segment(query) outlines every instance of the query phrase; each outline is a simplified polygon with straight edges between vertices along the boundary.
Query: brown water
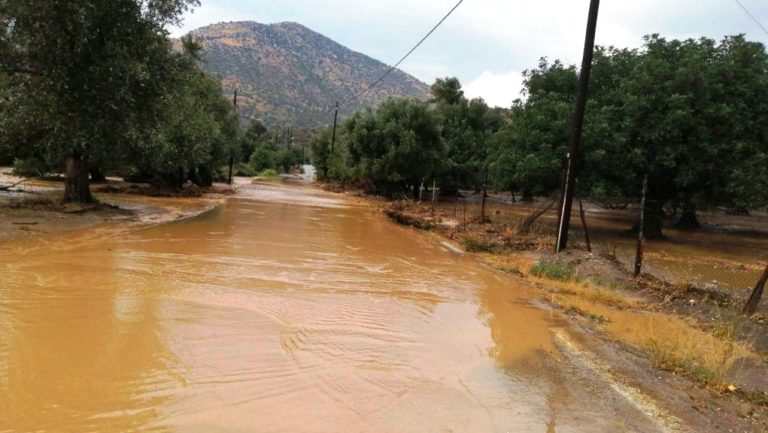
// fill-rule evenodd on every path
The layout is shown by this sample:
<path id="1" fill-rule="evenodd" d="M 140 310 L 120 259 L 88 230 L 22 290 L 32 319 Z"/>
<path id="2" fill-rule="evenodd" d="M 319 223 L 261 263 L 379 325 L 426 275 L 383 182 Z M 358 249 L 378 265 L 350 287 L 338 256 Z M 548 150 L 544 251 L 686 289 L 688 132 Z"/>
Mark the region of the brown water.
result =
<path id="1" fill-rule="evenodd" d="M 666 240 L 647 241 L 644 260 L 644 270 L 671 283 L 684 285 L 694 283 L 701 287 L 711 286 L 725 291 L 739 298 L 747 298 L 765 267 L 768 248 L 768 219 L 764 214 L 745 216 L 729 215 L 719 210 L 698 212 L 698 217 L 704 228 L 698 231 L 678 230 L 668 226 L 663 229 Z M 609 210 L 584 202 L 593 247 L 596 252 L 614 254 L 628 268 L 633 267 L 636 248 L 636 236 L 625 233 L 631 228 L 637 217 L 637 209 Z M 508 199 L 503 203 L 489 201 L 485 210 L 494 223 L 516 226 L 532 213 L 549 203 L 547 199 L 534 203 L 510 203 Z M 552 234 L 557 223 L 557 211 L 552 209 L 536 221 L 534 230 L 543 233 Z M 445 216 L 463 222 L 465 208 L 463 203 L 438 203 Z M 584 246 L 582 225 L 575 212 L 571 227 L 570 244 Z M 480 212 L 479 198 L 471 197 L 472 202 L 466 206 L 466 217 L 470 219 L 478 217 Z M 674 223 L 674 219 L 665 222 L 666 226 Z"/>
<path id="2" fill-rule="evenodd" d="M 104 227 L 41 239 L 5 243 L 0 250 L 0 432 L 115 432 L 138 431 L 201 432 L 492 432 L 624 431 L 626 425 L 646 425 L 627 413 L 568 394 L 568 368 L 553 346 L 551 328 L 564 325 L 549 313 L 529 306 L 529 292 L 516 282 L 485 269 L 472 260 L 449 252 L 419 233 L 389 223 L 366 206 L 306 188 L 260 185 L 251 187 L 216 210 L 190 220 L 139 230 Z"/>

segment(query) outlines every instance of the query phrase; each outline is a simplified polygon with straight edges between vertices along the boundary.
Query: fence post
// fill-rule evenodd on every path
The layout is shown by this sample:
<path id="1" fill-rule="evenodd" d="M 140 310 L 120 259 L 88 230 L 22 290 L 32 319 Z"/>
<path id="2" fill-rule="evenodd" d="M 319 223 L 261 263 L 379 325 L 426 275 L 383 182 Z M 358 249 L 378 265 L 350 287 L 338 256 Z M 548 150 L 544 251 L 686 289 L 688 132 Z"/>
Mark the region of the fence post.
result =
<path id="1" fill-rule="evenodd" d="M 646 200 L 648 185 L 648 175 L 645 173 L 643 180 L 642 194 L 640 208 L 640 216 L 638 237 L 634 267 L 634 277 L 638 277 L 640 275 L 642 267 L 644 250 L 645 236 L 644 232 Z"/>

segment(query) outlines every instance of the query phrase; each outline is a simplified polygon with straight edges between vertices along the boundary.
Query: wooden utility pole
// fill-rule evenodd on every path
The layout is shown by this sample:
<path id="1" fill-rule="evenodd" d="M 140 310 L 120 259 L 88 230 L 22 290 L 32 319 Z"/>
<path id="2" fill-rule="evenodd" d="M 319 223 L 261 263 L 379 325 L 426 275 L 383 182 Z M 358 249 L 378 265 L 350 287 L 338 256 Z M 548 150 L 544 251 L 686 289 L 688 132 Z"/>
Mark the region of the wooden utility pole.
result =
<path id="1" fill-rule="evenodd" d="M 228 164 L 228 184 L 230 185 L 232 184 L 233 170 L 233 165 L 234 161 L 232 152 L 230 150 L 230 154 Z M 235 113 L 237 113 L 237 90 L 234 90 L 233 101 L 233 105 Z M 239 118 L 238 121 L 239 123 Z"/>
<path id="2" fill-rule="evenodd" d="M 331 156 L 333 154 L 334 146 L 335 145 L 336 133 L 338 114 L 339 102 L 337 101 L 335 105 L 334 112 L 334 120 L 332 132 L 332 138 L 330 152 Z"/>
<path id="3" fill-rule="evenodd" d="M 337 100 L 334 109 L 334 119 L 332 131 L 332 136 L 330 150 L 328 158 L 326 162 L 325 171 L 325 175 L 327 179 L 328 176 L 328 166 L 331 158 L 333 154 L 335 143 L 336 137 L 336 133 L 338 114 L 339 103 Z"/>
<path id="4" fill-rule="evenodd" d="M 645 173 L 643 180 L 642 194 L 640 208 L 640 215 L 638 237 L 636 248 L 636 253 L 633 276 L 637 277 L 641 274 L 644 253 L 645 233 L 645 218 L 646 200 L 648 185 L 648 175 Z"/>
<path id="5" fill-rule="evenodd" d="M 585 42 L 576 103 L 570 134 L 565 186 L 562 192 L 563 199 L 559 215 L 556 249 L 557 253 L 566 248 L 574 194 L 577 165 L 580 153 L 581 140 L 588 88 L 594 51 L 594 45 L 599 6 L 599 0 L 591 0 L 590 4 Z"/>

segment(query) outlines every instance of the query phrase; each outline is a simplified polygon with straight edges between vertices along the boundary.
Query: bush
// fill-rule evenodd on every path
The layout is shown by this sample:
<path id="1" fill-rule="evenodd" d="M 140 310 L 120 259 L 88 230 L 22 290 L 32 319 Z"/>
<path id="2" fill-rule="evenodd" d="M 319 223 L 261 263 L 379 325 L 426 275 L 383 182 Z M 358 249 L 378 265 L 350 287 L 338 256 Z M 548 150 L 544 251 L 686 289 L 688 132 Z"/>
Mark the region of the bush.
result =
<path id="1" fill-rule="evenodd" d="M 272 169 L 267 169 L 260 172 L 259 172 L 258 176 L 262 178 L 270 179 L 271 180 L 275 180 L 280 178 L 280 175 L 276 170 Z"/>
<path id="2" fill-rule="evenodd" d="M 531 274 L 537 277 L 543 277 L 555 280 L 566 281 L 574 278 L 574 269 L 570 266 L 566 264 L 557 262 L 548 262 L 540 260 L 535 262 L 531 269 Z"/>
<path id="3" fill-rule="evenodd" d="M 240 163 L 235 166 L 234 171 L 234 175 L 239 176 L 253 177 L 257 175 L 257 171 L 250 165 L 246 163 Z"/>
<path id="4" fill-rule="evenodd" d="M 43 176 L 50 171 L 50 167 L 43 161 L 37 158 L 31 157 L 32 158 L 20 159 L 15 159 L 14 164 L 13 172 L 15 175 L 26 176 Z"/>

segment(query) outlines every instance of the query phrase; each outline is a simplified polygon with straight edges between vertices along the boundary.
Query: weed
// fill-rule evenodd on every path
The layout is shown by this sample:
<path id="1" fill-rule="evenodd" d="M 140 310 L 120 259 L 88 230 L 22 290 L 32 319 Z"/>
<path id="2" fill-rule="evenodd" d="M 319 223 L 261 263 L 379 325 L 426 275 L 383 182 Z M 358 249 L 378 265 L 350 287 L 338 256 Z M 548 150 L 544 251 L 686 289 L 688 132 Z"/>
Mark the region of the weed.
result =
<path id="1" fill-rule="evenodd" d="M 524 276 L 523 272 L 519 270 L 519 268 L 515 266 L 500 266 L 498 269 L 505 273 L 520 277 Z"/>
<path id="2" fill-rule="evenodd" d="M 545 277 L 554 280 L 566 281 L 574 278 L 574 269 L 569 265 L 557 262 L 548 262 L 540 260 L 535 262 L 531 269 L 531 274 L 537 277 Z"/>
<path id="3" fill-rule="evenodd" d="M 591 313 L 573 305 L 570 305 L 564 309 L 564 314 L 575 315 L 579 315 L 601 324 L 609 323 L 611 321 L 604 316 L 597 314 Z"/>
<path id="4" fill-rule="evenodd" d="M 500 254 L 504 251 L 503 247 L 491 241 L 483 239 L 479 239 L 472 237 L 465 237 L 461 239 L 461 243 L 465 250 L 469 252 L 486 252 L 496 254 Z"/>

